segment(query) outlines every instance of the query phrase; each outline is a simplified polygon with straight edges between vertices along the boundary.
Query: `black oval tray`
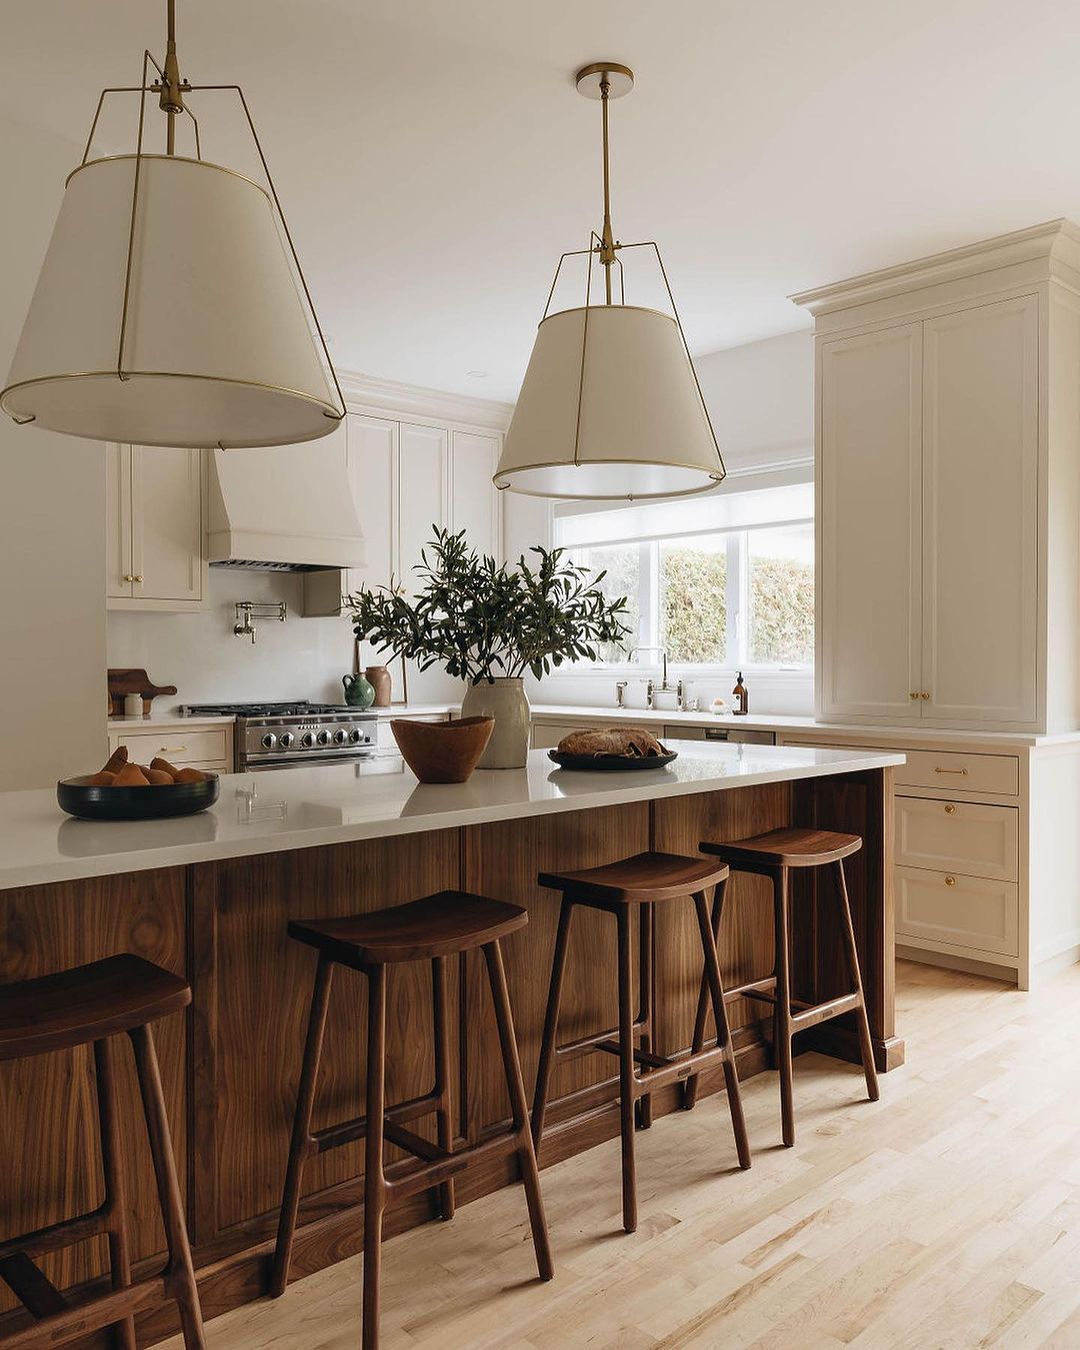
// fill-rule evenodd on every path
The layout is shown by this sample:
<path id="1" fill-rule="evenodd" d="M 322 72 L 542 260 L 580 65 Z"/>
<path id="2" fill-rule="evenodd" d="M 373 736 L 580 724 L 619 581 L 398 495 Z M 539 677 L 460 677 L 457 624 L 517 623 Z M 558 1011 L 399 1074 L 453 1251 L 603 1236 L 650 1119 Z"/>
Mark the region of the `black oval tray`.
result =
<path id="1" fill-rule="evenodd" d="M 62 810 L 75 817 L 92 820 L 123 820 L 154 819 L 193 814 L 205 810 L 219 798 L 219 779 L 215 774 L 200 782 L 126 787 L 91 785 L 85 776 L 59 781 L 57 785 L 57 800 Z"/>
<path id="2" fill-rule="evenodd" d="M 561 768 L 570 770 L 591 771 L 627 771 L 657 769 L 668 765 L 678 757 L 678 752 L 670 752 L 657 756 L 586 755 L 566 753 L 552 749 L 548 751 L 549 758 Z"/>

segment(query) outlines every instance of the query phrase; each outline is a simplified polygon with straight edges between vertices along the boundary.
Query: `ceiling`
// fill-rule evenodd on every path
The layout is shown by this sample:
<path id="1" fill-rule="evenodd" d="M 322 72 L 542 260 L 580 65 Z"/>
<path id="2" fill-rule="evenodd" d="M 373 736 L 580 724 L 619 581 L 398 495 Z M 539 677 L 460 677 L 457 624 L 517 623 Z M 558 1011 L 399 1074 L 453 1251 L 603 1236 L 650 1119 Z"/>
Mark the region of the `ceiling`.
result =
<path id="1" fill-rule="evenodd" d="M 558 253 L 582 246 L 599 222 L 599 106 L 575 96 L 572 71 L 605 56 L 634 66 L 638 88 L 612 108 L 614 225 L 619 239 L 660 241 L 692 350 L 698 354 L 794 329 L 807 322 L 786 294 L 1056 216 L 1080 217 L 1080 6 L 1068 0 L 755 0 L 227 0 L 178 0 L 181 68 L 195 82 L 237 81 L 245 87 L 337 364 L 369 375 L 492 398 L 516 396 Z M 0 23 L 0 115 L 84 139 L 100 86 L 137 81 L 142 46 L 163 55 L 164 0 L 9 0 Z M 198 101 L 206 157 L 233 162 L 245 155 L 234 114 L 220 95 Z M 132 106 L 103 123 L 101 149 L 118 149 L 133 129 Z M 7 207 L 17 202 L 18 187 L 6 171 Z M 643 274 L 636 298 L 654 294 Z"/>

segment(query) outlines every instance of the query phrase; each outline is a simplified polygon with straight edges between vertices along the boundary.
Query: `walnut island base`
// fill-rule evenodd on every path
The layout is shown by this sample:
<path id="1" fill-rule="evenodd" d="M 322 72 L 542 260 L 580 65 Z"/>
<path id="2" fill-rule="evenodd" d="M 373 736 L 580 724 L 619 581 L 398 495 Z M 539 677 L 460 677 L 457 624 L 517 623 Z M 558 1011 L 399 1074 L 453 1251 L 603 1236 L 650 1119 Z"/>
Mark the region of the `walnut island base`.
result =
<path id="1" fill-rule="evenodd" d="M 537 884 L 537 872 L 587 868 L 647 850 L 694 855 L 700 840 L 728 840 L 791 824 L 858 833 L 865 847 L 848 860 L 848 881 L 876 1067 L 884 1073 L 904 1062 L 893 1019 L 892 768 L 902 756 L 784 747 L 685 745 L 671 770 L 628 776 L 559 774 L 539 751 L 524 772 L 477 774 L 462 787 L 418 787 L 409 774 L 346 767 L 224 779 L 215 812 L 152 830 L 73 835 L 46 792 L 0 796 L 0 831 L 7 847 L 0 865 L 0 980 L 25 979 L 129 950 L 185 977 L 194 989 L 191 1007 L 158 1023 L 157 1042 L 204 1314 L 208 1318 L 267 1293 L 315 964 L 314 954 L 287 937 L 289 920 L 363 913 L 455 887 L 526 906 L 529 925 L 505 939 L 504 957 L 527 1093 L 535 1081 L 559 902 Z M 0 1158 L 0 1238 L 88 1210 L 100 1201 L 92 1057 L 78 1052 L 0 1065 L 0 1111 L 7 1143 Z M 510 1114 L 482 960 L 474 951 L 448 963 L 456 1144 L 477 1143 L 506 1125 Z M 362 1245 L 362 1141 L 309 1160 L 290 1273 L 294 1279 L 354 1254 Z M 553 1077 L 540 1161 L 543 1168 L 619 1134 L 618 1078 L 603 1059 L 591 1056 L 560 1062 Z M 701 977 L 701 946 L 691 906 L 659 906 L 656 911 L 657 1054 L 676 1055 L 691 1047 Z M 843 940 L 826 879 L 810 874 L 792 879 L 792 993 L 815 1004 L 848 992 Z M 344 973 L 333 989 L 314 1128 L 363 1114 L 366 995 L 362 977 Z M 565 978 L 560 1035 L 585 1036 L 617 1023 L 615 928 L 601 913 L 580 912 Z M 429 1092 L 435 1077 L 428 971 L 405 965 L 390 972 L 386 1100 L 391 1103 Z M 728 986 L 763 977 L 773 966 L 773 917 L 768 879 L 736 873 L 720 942 L 721 966 Z M 147 1143 L 134 1137 L 130 1149 L 131 1236 L 136 1276 L 160 1261 L 164 1249 Z M 729 1005 L 740 1078 L 771 1067 L 771 1013 L 745 998 Z M 59 1289 L 78 1288 L 103 1277 L 106 1253 L 94 1243 L 49 1257 L 44 1270 Z M 517 1181 L 513 1158 L 484 1157 L 455 1176 L 458 1205 Z M 796 1045 L 859 1063 L 859 1041 L 851 1017 L 805 1030 Z M 389 1213 L 387 1235 L 437 1216 L 438 1192 L 417 1195 Z M 139 1316 L 139 1343 L 151 1344 L 176 1330 L 174 1310 L 163 1304 Z M 129 1056 L 117 1055 L 121 1109 L 134 1107 L 138 1089 Z M 679 1109 L 683 1088 L 677 1082 L 652 1094 L 654 1120 Z M 23 1319 L 5 1289 L 0 1307 L 0 1340 Z M 716 1139 L 716 1169 L 736 1169 L 735 1145 L 721 1132 Z M 700 1076 L 699 1095 L 724 1089 L 720 1067 Z M 536 1277 L 523 1252 L 522 1279 Z"/>

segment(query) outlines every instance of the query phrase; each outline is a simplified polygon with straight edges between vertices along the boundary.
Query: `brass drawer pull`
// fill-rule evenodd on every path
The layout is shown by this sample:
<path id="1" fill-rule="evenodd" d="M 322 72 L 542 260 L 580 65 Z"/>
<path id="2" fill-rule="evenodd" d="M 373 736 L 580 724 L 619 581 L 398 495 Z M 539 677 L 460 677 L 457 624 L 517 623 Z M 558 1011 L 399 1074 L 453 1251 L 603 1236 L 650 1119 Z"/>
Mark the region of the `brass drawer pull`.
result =
<path id="1" fill-rule="evenodd" d="M 159 746 L 158 754 L 162 754 L 167 751 L 171 751 L 171 753 L 186 752 L 188 748 L 186 745 L 181 745 L 170 747 L 168 745 Z"/>
<path id="2" fill-rule="evenodd" d="M 956 877 L 952 875 L 945 875 L 945 886 L 952 887 L 956 885 Z"/>
<path id="3" fill-rule="evenodd" d="M 955 804 L 950 803 L 945 805 L 945 813 L 950 815 L 955 814 L 956 810 Z"/>
<path id="4" fill-rule="evenodd" d="M 967 776 L 968 772 L 968 768 L 955 768 L 935 767 L 933 771 L 937 774 L 951 774 L 963 776 Z"/>

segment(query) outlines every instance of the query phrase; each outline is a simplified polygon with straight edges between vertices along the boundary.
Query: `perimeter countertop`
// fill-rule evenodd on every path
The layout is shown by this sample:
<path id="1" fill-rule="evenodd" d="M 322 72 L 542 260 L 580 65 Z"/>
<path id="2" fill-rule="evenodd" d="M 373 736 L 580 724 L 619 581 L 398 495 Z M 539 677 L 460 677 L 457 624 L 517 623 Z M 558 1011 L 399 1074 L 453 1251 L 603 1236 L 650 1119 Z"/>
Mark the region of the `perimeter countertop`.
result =
<path id="1" fill-rule="evenodd" d="M 0 889 L 122 873 L 464 826 L 496 821 L 873 769 L 904 763 L 903 754 L 807 747 L 718 744 L 674 741 L 680 757 L 665 769 L 616 773 L 559 771 L 543 750 L 532 751 L 524 770 L 477 771 L 465 785 L 421 785 L 397 756 L 271 773 L 221 775 L 219 800 L 213 808 L 193 816 L 156 821 L 95 822 L 70 819 L 59 810 L 53 789 L 0 793 Z"/>

